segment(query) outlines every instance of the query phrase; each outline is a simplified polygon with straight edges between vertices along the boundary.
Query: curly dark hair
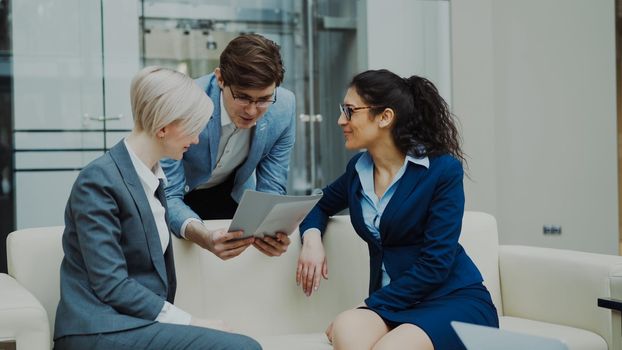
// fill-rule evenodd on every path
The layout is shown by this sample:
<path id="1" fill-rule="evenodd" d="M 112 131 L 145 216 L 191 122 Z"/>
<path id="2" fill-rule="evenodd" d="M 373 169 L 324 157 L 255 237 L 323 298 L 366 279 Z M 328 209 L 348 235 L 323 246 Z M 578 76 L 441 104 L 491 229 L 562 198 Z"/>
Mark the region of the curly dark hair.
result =
<path id="1" fill-rule="evenodd" d="M 456 124 L 455 119 L 448 106 L 432 82 L 422 77 L 414 76 L 403 78 L 385 69 L 379 70 L 369 70 L 356 75 L 352 80 L 349 86 L 353 88 L 364 101 L 370 105 L 379 107 L 370 109 L 372 113 L 377 114 L 388 108 L 394 109 L 396 120 L 391 133 L 398 148 L 406 154 L 411 154 L 418 157 L 450 154 L 466 164 L 465 156 L 460 145 L 461 141 Z"/>

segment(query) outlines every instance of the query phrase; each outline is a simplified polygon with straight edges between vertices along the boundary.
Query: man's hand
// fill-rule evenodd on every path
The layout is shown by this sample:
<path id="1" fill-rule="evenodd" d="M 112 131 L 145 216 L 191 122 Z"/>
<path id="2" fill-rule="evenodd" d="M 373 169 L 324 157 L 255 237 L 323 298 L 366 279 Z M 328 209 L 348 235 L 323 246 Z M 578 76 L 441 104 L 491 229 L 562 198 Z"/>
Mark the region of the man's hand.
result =
<path id="1" fill-rule="evenodd" d="M 255 248 L 264 254 L 268 256 L 279 256 L 286 252 L 288 247 L 291 242 L 289 238 L 285 233 L 278 232 L 275 238 L 270 236 L 266 236 L 262 238 L 256 238 L 253 244 Z"/>
<path id="2" fill-rule="evenodd" d="M 221 331 L 229 332 L 233 332 L 233 329 L 226 324 L 223 320 L 197 318 L 193 316 L 190 321 L 190 325 L 205 328 L 213 329 Z"/>
<path id="3" fill-rule="evenodd" d="M 254 237 L 242 239 L 243 231 L 235 231 L 229 232 L 224 228 L 213 230 L 208 230 L 205 226 L 198 222 L 190 222 L 186 228 L 185 235 L 187 239 L 192 241 L 203 248 L 208 250 L 223 260 L 227 260 L 239 255 L 254 242 Z"/>

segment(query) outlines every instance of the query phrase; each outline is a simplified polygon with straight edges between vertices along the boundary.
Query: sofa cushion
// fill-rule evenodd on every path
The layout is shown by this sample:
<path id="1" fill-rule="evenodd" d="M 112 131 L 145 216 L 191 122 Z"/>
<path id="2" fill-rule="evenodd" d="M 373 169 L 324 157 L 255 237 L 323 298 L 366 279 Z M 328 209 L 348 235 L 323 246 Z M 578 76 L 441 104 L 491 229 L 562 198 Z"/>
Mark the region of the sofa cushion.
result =
<path id="1" fill-rule="evenodd" d="M 567 345 L 569 350 L 607 350 L 608 346 L 604 339 L 596 333 L 582 329 L 555 324 L 507 316 L 500 317 L 500 327 L 505 330 L 534 335 L 559 339 Z"/>
<path id="2" fill-rule="evenodd" d="M 50 329 L 53 330 L 56 310 L 60 297 L 60 266 L 63 258 L 62 241 L 63 226 L 32 228 L 20 230 L 10 234 L 7 239 L 7 255 L 8 273 L 13 277 L 37 299 L 47 311 Z"/>
<path id="3" fill-rule="evenodd" d="M 20 349 L 38 349 L 50 347 L 50 332 L 48 326 L 48 321 L 45 309 L 41 305 L 34 296 L 9 275 L 4 274 L 0 274 L 0 319 L 0 341 L 7 340 L 16 340 Z"/>
<path id="4" fill-rule="evenodd" d="M 330 224 L 324 237 L 329 267 L 329 280 L 322 280 L 319 290 L 307 298 L 294 280 L 301 244 L 297 231 L 291 235 L 292 242 L 287 252 L 280 257 L 267 257 L 251 246 L 238 257 L 224 261 L 187 241 L 175 240 L 175 256 L 178 287 L 175 304 L 185 310 L 200 317 L 222 319 L 236 330 L 254 337 L 322 332 L 337 314 L 357 305 L 365 299 L 368 290 L 369 262 L 367 247 L 354 231 L 348 216 L 337 216 L 330 219 Z M 228 227 L 230 220 L 212 220 L 204 222 L 211 228 Z"/>
<path id="5" fill-rule="evenodd" d="M 498 315 L 503 315 L 503 307 L 501 299 L 501 295 L 499 271 L 499 259 L 498 252 L 499 246 L 496 221 L 494 217 L 488 214 L 481 212 L 470 212 L 468 211 L 464 213 L 461 236 L 459 241 L 480 271 L 484 279 L 484 284 L 490 292 L 493 302 L 497 309 Z"/>

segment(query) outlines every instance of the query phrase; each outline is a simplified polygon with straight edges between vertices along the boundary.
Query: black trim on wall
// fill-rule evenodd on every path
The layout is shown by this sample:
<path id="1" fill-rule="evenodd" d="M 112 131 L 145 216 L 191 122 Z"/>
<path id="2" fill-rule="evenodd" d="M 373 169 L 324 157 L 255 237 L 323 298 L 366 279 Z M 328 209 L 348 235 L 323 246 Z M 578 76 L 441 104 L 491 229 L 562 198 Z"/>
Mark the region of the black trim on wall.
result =
<path id="1" fill-rule="evenodd" d="M 15 129 L 14 132 L 17 133 L 66 133 L 64 132 L 70 133 L 95 132 L 99 133 L 104 132 L 131 132 L 131 129 Z"/>
<path id="2" fill-rule="evenodd" d="M 21 169 L 17 169 L 13 170 L 17 173 L 18 172 L 63 172 L 72 171 L 70 172 L 76 171 L 80 171 L 83 169 L 81 168 L 25 168 Z"/>
<path id="3" fill-rule="evenodd" d="M 60 148 L 42 149 L 32 148 L 30 149 L 15 149 L 14 152 L 26 153 L 27 152 L 36 152 L 34 153 L 41 152 L 104 152 L 108 149 L 102 148 Z"/>
<path id="4" fill-rule="evenodd" d="M 14 120 L 13 113 L 13 68 L 12 43 L 11 39 L 12 35 L 11 12 L 12 0 L 0 0 L 0 114 L 0 147 L 5 146 L 4 151 L 0 150 L 0 181 L 6 174 L 9 185 L 9 189 L 6 193 L 2 187 L 2 180 L 0 183 L 0 272 L 5 273 L 7 269 L 6 238 L 10 232 L 14 231 L 16 219 L 15 212 L 15 182 L 13 170 L 15 162 L 15 155 L 12 151 L 14 146 L 13 135 Z"/>

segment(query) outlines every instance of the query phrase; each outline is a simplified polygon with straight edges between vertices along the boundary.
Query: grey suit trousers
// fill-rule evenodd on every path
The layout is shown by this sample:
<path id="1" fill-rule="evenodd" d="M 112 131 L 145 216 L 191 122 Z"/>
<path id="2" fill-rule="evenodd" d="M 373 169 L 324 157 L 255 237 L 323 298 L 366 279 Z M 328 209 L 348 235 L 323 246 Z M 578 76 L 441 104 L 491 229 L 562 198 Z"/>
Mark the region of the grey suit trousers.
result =
<path id="1" fill-rule="evenodd" d="M 260 350 L 261 346 L 253 339 L 243 335 L 204 328 L 156 322 L 147 326 L 123 331 L 88 335 L 65 336 L 56 340 L 54 350 L 82 350 L 86 349 L 97 350 L 144 350 L 148 349 L 161 350 L 200 350 Z"/>

